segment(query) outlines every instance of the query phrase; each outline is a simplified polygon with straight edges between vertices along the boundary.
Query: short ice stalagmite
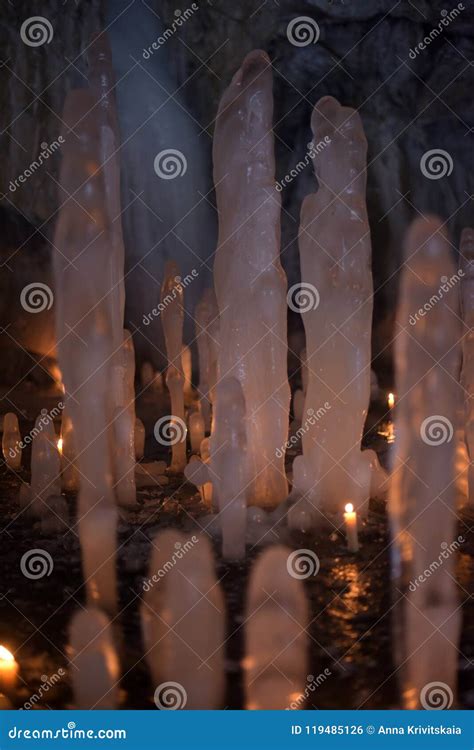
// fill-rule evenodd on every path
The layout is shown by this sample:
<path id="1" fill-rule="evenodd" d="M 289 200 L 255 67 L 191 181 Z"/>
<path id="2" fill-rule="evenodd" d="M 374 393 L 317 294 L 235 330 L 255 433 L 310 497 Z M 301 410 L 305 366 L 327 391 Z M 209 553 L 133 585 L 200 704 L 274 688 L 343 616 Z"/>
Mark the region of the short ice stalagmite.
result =
<path id="1" fill-rule="evenodd" d="M 224 699 L 224 663 L 225 613 L 224 598 L 216 580 L 211 546 L 207 538 L 203 535 L 187 537 L 179 531 L 170 529 L 159 533 L 154 540 L 148 578 L 144 584 L 145 593 L 141 609 L 141 618 L 146 652 L 152 678 L 157 708 L 217 709 L 221 707 Z"/>
<path id="2" fill-rule="evenodd" d="M 304 705 L 303 693 L 308 673 L 308 637 L 306 630 L 308 619 L 308 606 L 301 578 L 297 573 L 299 561 L 294 557 L 302 551 L 291 552 L 287 547 L 275 546 L 265 551 L 258 560 L 252 571 L 247 597 L 247 606 L 245 619 L 246 641 L 246 652 L 244 664 L 245 676 L 246 708 L 253 710 L 279 710 L 290 709 L 292 703 L 298 700 Z"/>

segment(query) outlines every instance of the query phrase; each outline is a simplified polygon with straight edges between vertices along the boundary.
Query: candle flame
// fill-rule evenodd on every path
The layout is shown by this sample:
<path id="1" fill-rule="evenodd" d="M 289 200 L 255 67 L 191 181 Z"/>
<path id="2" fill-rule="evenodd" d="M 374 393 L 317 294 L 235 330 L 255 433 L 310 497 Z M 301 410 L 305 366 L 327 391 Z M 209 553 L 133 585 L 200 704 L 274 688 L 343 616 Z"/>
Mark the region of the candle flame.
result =
<path id="1" fill-rule="evenodd" d="M 354 511 L 354 507 L 352 503 L 347 503 L 345 506 L 345 512 L 347 513 L 351 513 Z"/>
<path id="2" fill-rule="evenodd" d="M 62 454 L 63 444 L 63 438 L 59 438 L 57 442 L 57 447 L 60 454 Z"/>
<path id="3" fill-rule="evenodd" d="M 12 662 L 14 661 L 14 657 L 13 653 L 8 650 L 7 648 L 2 645 L 0 645 L 0 660 L 3 661 Z"/>
<path id="4" fill-rule="evenodd" d="M 392 409 L 395 403 L 395 397 L 394 393 L 389 393 L 387 399 L 388 407 Z"/>

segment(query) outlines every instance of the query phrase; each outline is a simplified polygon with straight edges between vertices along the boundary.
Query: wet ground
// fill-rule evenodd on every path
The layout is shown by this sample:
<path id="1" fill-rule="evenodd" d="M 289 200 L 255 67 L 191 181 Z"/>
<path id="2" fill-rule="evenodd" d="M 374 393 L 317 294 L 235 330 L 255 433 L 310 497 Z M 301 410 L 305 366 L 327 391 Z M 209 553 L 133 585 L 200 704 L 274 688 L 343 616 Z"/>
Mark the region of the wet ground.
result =
<path id="1" fill-rule="evenodd" d="M 388 557 L 389 545 L 385 504 L 380 501 L 371 501 L 370 513 L 360 532 L 361 550 L 356 554 L 348 553 L 342 531 L 323 530 L 314 538 L 282 531 L 282 541 L 294 548 L 313 548 L 320 560 L 320 573 L 304 582 L 311 609 L 309 674 L 317 676 L 327 667 L 332 674 L 309 695 L 307 709 L 399 708 L 399 699 L 391 646 L 392 615 Z M 74 526 L 75 497 L 69 494 L 70 527 L 64 534 L 44 535 L 35 521 L 20 512 L 17 497 L 20 481 L 29 481 L 29 471 L 23 469 L 16 475 L 0 464 L 1 541 L 0 642 L 13 650 L 20 665 L 20 686 L 14 704 L 20 708 L 33 694 L 44 693 L 35 708 L 68 708 L 72 699 L 67 672 L 67 628 L 72 615 L 85 601 L 77 530 Z M 193 486 L 173 478 L 167 487 L 139 490 L 136 512 L 123 512 L 119 530 L 118 567 L 120 614 L 117 623 L 123 645 L 121 656 L 123 672 L 121 706 L 128 708 L 154 708 L 153 689 L 143 655 L 138 612 L 142 580 L 147 574 L 151 538 L 161 529 L 172 526 L 195 533 L 202 525 L 206 510 L 200 503 Z M 224 708 L 242 708 L 243 702 L 241 661 L 244 643 L 243 615 L 246 587 L 251 566 L 263 547 L 249 547 L 245 564 L 227 564 L 221 559 L 215 542 L 216 572 L 225 594 L 228 609 L 227 684 Z M 457 558 L 457 576 L 463 609 L 463 623 L 459 660 L 459 707 L 474 708 L 474 541 L 472 532 L 474 518 L 461 517 L 459 531 L 467 540 Z M 34 547 L 48 551 L 55 563 L 51 575 L 31 581 L 22 575 L 19 564 L 23 554 Z M 20 426 L 23 436 L 33 427 L 33 420 L 38 412 L 38 395 L 28 392 L 9 396 L 24 411 Z M 379 413 L 369 414 L 367 444 L 376 448 L 382 461 L 386 465 L 389 446 L 374 430 Z M 140 401 L 136 412 L 147 424 L 147 432 L 150 436 L 155 417 L 149 402 Z M 41 684 L 61 668 L 67 673 L 50 689 L 41 692 Z M 156 443 L 148 436 L 146 450 L 148 460 L 167 457 L 156 453 Z M 40 406 L 52 408 L 56 399 L 43 396 Z M 29 450 L 23 454 L 23 466 L 30 466 Z M 12 406 L 0 400 L 2 414 Z"/>

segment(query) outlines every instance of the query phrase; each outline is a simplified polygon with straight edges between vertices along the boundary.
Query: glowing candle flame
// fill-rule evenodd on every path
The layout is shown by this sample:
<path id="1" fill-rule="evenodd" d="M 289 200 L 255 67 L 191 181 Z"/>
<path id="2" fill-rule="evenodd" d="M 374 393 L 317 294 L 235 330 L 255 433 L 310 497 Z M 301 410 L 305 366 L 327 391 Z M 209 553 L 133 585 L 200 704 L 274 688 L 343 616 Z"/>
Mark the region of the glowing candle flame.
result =
<path id="1" fill-rule="evenodd" d="M 387 399 L 388 407 L 392 409 L 395 403 L 395 396 L 393 393 L 389 393 Z"/>
<path id="2" fill-rule="evenodd" d="M 0 694 L 9 694 L 10 692 L 14 692 L 16 686 L 18 674 L 18 665 L 14 657 L 13 653 L 4 646 L 0 644 Z"/>
<path id="3" fill-rule="evenodd" d="M 57 447 L 60 454 L 62 454 L 63 444 L 63 439 L 61 438 L 59 438 L 57 442 Z"/>
<path id="4" fill-rule="evenodd" d="M 354 507 L 352 503 L 347 503 L 345 506 L 345 512 L 348 513 L 352 513 L 354 509 Z"/>
<path id="5" fill-rule="evenodd" d="M 15 661 L 13 653 L 8 650 L 7 648 L 2 645 L 0 645 L 0 661 L 10 662 L 14 662 Z"/>

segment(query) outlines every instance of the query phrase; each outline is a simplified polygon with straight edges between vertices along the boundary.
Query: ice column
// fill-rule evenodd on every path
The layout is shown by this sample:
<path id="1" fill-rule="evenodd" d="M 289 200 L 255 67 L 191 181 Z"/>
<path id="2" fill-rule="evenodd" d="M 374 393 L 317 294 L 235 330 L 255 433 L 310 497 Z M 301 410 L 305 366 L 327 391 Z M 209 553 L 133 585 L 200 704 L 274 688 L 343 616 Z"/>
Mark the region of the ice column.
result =
<path id="1" fill-rule="evenodd" d="M 308 637 L 306 633 L 308 618 L 308 607 L 301 579 L 300 563 L 295 556 L 308 551 L 300 550 L 292 553 L 286 547 L 277 546 L 269 549 L 262 554 L 252 571 L 247 598 L 246 625 L 246 655 L 244 664 L 245 674 L 246 708 L 254 710 L 282 710 L 289 707 L 292 702 L 301 698 L 307 678 L 307 657 Z M 308 559 L 309 564 L 314 564 L 314 560 Z"/>
<path id="2" fill-rule="evenodd" d="M 119 152 L 120 138 L 115 99 L 115 82 L 110 45 L 106 34 L 102 32 L 94 36 L 88 48 L 89 80 L 90 87 L 100 103 L 95 108 L 100 145 L 99 150 L 100 163 L 103 169 L 106 197 L 106 207 L 110 231 L 111 249 L 109 262 L 110 280 L 110 289 L 108 297 L 111 306 L 114 344 L 116 352 L 122 343 L 125 298 L 124 277 L 124 247 L 121 216 L 120 175 Z"/>
<path id="3" fill-rule="evenodd" d="M 75 708 L 80 710 L 101 709 L 116 709 L 118 704 L 120 669 L 118 657 L 115 649 L 110 621 L 105 614 L 94 608 L 88 608 L 75 614 L 70 625 L 70 643 L 69 648 L 71 659 L 71 666 L 70 673 L 73 689 Z"/>
<path id="4" fill-rule="evenodd" d="M 198 389 L 200 398 L 201 410 L 205 423 L 206 432 L 210 432 L 211 426 L 211 407 L 212 391 L 216 383 L 217 347 L 216 330 L 218 326 L 218 309 L 214 289 L 206 289 L 195 309 L 196 335 L 196 341 L 198 349 L 199 377 L 199 384 Z"/>
<path id="5" fill-rule="evenodd" d="M 184 419 L 184 376 L 182 362 L 182 344 L 184 309 L 183 304 L 183 289 L 177 265 L 172 261 L 168 261 L 165 267 L 164 276 L 161 292 L 162 311 L 161 316 L 167 351 L 168 365 L 166 376 L 166 383 L 169 390 L 171 402 L 171 420 L 175 425 L 175 431 L 178 438 L 172 442 L 172 460 L 170 469 L 174 473 L 183 472 L 186 464 L 186 429 Z"/>
<path id="6" fill-rule="evenodd" d="M 286 277 L 280 262 L 280 197 L 275 186 L 274 141 L 272 127 L 273 106 L 271 62 L 264 52 L 257 50 L 248 55 L 221 99 L 217 117 L 213 151 L 214 173 L 219 219 L 219 234 L 214 270 L 214 280 L 219 312 L 219 377 L 234 376 L 240 381 L 247 409 L 247 446 L 250 484 L 248 496 L 249 503 L 273 508 L 287 497 L 288 486 L 284 468 L 284 452 L 277 453 L 287 441 L 290 392 L 287 376 Z"/>
<path id="7" fill-rule="evenodd" d="M 155 690 L 155 702 L 159 708 L 173 708 L 173 701 L 180 703 L 174 708 L 200 709 L 215 709 L 221 707 L 224 697 L 224 669 L 225 609 L 223 596 L 216 580 L 213 557 L 208 539 L 202 536 L 187 537 L 177 530 L 165 530 L 154 539 L 154 549 L 149 570 L 149 577 L 144 585 L 145 594 L 141 610 L 145 647 Z M 169 692 L 170 686 L 175 686 L 177 693 Z M 167 571 L 165 575 L 160 574 L 163 569 Z"/>
<path id="8" fill-rule="evenodd" d="M 99 607 L 111 617 L 115 616 L 117 608 L 116 555 L 118 514 L 115 506 L 105 507 L 98 505 L 79 519 L 79 532 L 81 544 L 83 576 L 86 583 L 87 597 L 89 604 Z"/>
<path id="9" fill-rule="evenodd" d="M 112 430 L 113 396 L 110 392 L 112 379 L 112 362 L 114 354 L 110 300 L 108 296 L 111 288 L 111 234 L 104 171 L 100 166 L 100 118 L 96 111 L 96 98 L 90 91 L 79 90 L 68 93 L 63 116 L 66 137 L 62 150 L 60 181 L 63 192 L 60 197 L 62 204 L 55 232 L 53 260 L 55 275 L 56 326 L 60 366 L 66 390 L 71 419 L 74 426 L 78 469 L 80 477 L 79 517 L 98 504 L 111 507 L 115 503 L 112 488 Z M 67 133 L 68 127 L 74 130 L 74 135 Z"/>
<path id="10" fill-rule="evenodd" d="M 115 465 L 115 487 L 118 503 L 124 506 L 133 505 L 136 501 L 135 472 L 135 393 L 134 388 L 135 360 L 133 342 L 130 332 L 126 330 L 123 333 L 123 342 L 121 349 L 122 360 L 120 364 L 115 365 L 114 372 L 117 381 L 115 385 L 115 408 L 114 431 L 115 443 L 113 449 L 113 454 Z"/>
<path id="11" fill-rule="evenodd" d="M 61 495 L 61 486 L 60 477 L 61 473 L 60 456 L 58 451 L 55 431 L 53 423 L 45 408 L 36 420 L 32 444 L 31 471 L 31 498 L 33 502 L 33 510 L 36 515 L 41 516 L 46 512 L 46 502 L 49 495 Z"/>
<path id="12" fill-rule="evenodd" d="M 426 704 L 436 700 L 436 684 L 446 693 L 447 708 L 453 701 L 456 689 L 460 616 L 454 572 L 455 557 L 453 545 L 455 533 L 454 436 L 457 410 L 460 399 L 459 377 L 460 339 L 458 287 L 444 284 L 454 273 L 447 235 L 438 218 L 418 217 L 411 226 L 406 240 L 405 261 L 401 277 L 395 336 L 395 353 L 397 394 L 395 460 L 390 490 L 389 506 L 392 541 L 392 573 L 398 610 L 394 615 L 396 660 L 398 664 L 404 707 L 408 709 L 427 708 Z M 437 300 L 414 325 L 410 324 L 411 317 L 433 299 Z"/>
<path id="13" fill-rule="evenodd" d="M 222 530 L 222 554 L 225 559 L 242 559 L 245 555 L 245 540 L 247 511 L 246 504 L 246 489 L 248 481 L 247 464 L 246 408 L 241 384 L 236 378 L 228 377 L 218 383 L 215 396 L 215 426 L 210 442 L 211 464 L 211 474 L 213 489 L 216 494 L 218 504 L 220 525 Z"/>
<path id="14" fill-rule="evenodd" d="M 370 481 L 368 462 L 359 449 L 370 397 L 372 294 L 371 245 L 366 206 L 366 157 L 367 145 L 360 117 L 353 109 L 342 107 L 333 97 L 324 97 L 315 106 L 312 117 L 314 165 L 318 183 L 318 192 L 305 197 L 302 208 L 299 236 L 301 283 L 289 304 L 298 306 L 304 322 L 306 337 L 306 360 L 308 381 L 305 406 L 316 411 L 327 401 L 331 406 L 330 414 L 314 421 L 303 434 L 303 454 L 308 467 L 319 465 L 320 496 L 328 509 L 342 512 L 345 502 L 351 501 L 358 510 L 368 500 Z"/>
<path id="15" fill-rule="evenodd" d="M 460 269 L 463 275 L 461 282 L 461 301 L 462 316 L 464 323 L 464 333 L 462 353 L 462 375 L 461 380 L 464 391 L 465 421 L 465 435 L 469 458 L 469 504 L 474 506 L 474 230 L 468 227 L 462 231 L 460 247 Z"/>

